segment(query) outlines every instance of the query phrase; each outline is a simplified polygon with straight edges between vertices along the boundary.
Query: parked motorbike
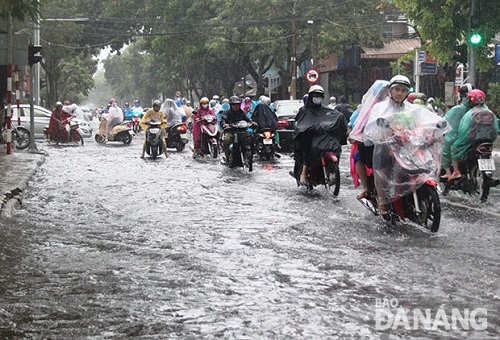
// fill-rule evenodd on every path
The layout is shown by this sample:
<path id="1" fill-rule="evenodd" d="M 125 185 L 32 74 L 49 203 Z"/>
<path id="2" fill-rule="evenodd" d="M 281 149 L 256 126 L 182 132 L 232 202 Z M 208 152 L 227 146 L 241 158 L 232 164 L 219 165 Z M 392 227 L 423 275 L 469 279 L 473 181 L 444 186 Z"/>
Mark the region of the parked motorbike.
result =
<path id="1" fill-rule="evenodd" d="M 259 131 L 257 135 L 256 142 L 256 148 L 257 154 L 261 160 L 271 160 L 276 157 L 280 157 L 276 152 L 275 134 L 272 130 L 268 128 L 264 128 Z"/>
<path id="2" fill-rule="evenodd" d="M 308 191 L 312 191 L 315 186 L 324 185 L 327 190 L 330 190 L 333 186 L 333 196 L 337 198 L 340 188 L 340 178 L 339 161 L 337 155 L 332 151 L 324 151 L 319 158 L 318 158 L 308 167 L 308 171 L 306 175 L 307 180 L 306 183 L 300 183 L 300 177 L 303 163 L 299 161 L 295 161 L 294 176 L 298 185 L 305 184 Z"/>
<path id="3" fill-rule="evenodd" d="M 15 124 L 11 124 L 11 130 L 12 142 L 16 149 L 23 150 L 29 147 L 30 139 L 30 131 L 22 126 L 16 126 Z M 7 139 L 7 129 L 5 123 L 1 128 L 1 134 L 5 142 Z"/>
<path id="4" fill-rule="evenodd" d="M 185 146 L 188 142 L 187 135 L 186 136 L 187 128 L 184 123 L 179 123 L 171 126 L 167 128 L 167 135 L 166 142 L 167 148 L 175 148 L 179 152 L 184 150 Z"/>
<path id="5" fill-rule="evenodd" d="M 121 142 L 125 145 L 129 145 L 133 138 L 134 134 L 132 130 L 132 123 L 127 120 L 118 125 L 114 126 L 108 139 L 109 142 L 114 141 Z M 100 124 L 98 130 L 95 135 L 95 141 L 99 144 L 104 144 L 105 142 L 106 129 L 107 123 L 107 119 L 103 119 Z"/>
<path id="6" fill-rule="evenodd" d="M 219 126 L 217 118 L 211 115 L 205 115 L 200 118 L 201 127 L 200 156 L 209 155 L 213 158 L 217 158 L 219 150 L 220 140 L 220 133 Z"/>
<path id="7" fill-rule="evenodd" d="M 157 119 L 152 119 L 146 122 L 148 126 L 145 139 L 146 145 L 146 153 L 155 159 L 160 155 L 166 151 L 164 149 L 163 151 L 162 134 L 161 125 L 161 121 Z"/>
<path id="8" fill-rule="evenodd" d="M 229 125 L 232 128 L 237 130 L 234 133 L 234 141 L 229 146 L 229 158 L 227 161 L 229 168 L 238 167 L 246 167 L 250 173 L 253 169 L 253 156 L 254 152 L 253 147 L 253 138 L 251 132 L 248 131 L 248 128 L 251 127 L 251 123 L 243 120 Z"/>
<path id="9" fill-rule="evenodd" d="M 58 143 L 56 144 L 63 143 L 78 145 L 83 145 L 84 143 L 83 137 L 79 129 L 79 124 L 71 118 L 64 120 L 66 124 L 68 135 L 68 139 L 62 140 L 56 140 L 50 136 L 48 130 L 48 126 L 45 126 L 44 130 L 44 134 L 46 139 L 48 143 L 53 142 Z"/>
<path id="10" fill-rule="evenodd" d="M 459 190 L 471 195 L 478 195 L 482 203 L 486 202 L 488 198 L 491 187 L 495 187 L 500 184 L 500 180 L 492 176 L 495 169 L 495 165 L 492 156 L 493 145 L 491 141 L 483 140 L 477 142 L 469 148 L 461 162 L 459 162 L 459 169 L 462 175 L 460 178 L 449 180 L 446 178 L 440 178 L 444 185 L 442 195 L 447 195 L 450 190 Z"/>
<path id="11" fill-rule="evenodd" d="M 436 139 L 432 136 L 426 136 L 424 132 L 417 129 L 411 133 L 405 131 L 400 134 L 394 131 L 384 119 L 379 118 L 377 124 L 391 130 L 391 138 L 386 140 L 387 151 L 394 156 L 395 161 L 392 167 L 392 175 L 386 174 L 387 187 L 391 186 L 391 202 L 386 202 L 387 214 L 381 215 L 385 220 L 394 224 L 398 221 L 409 220 L 428 229 L 432 232 L 437 232 L 440 226 L 441 216 L 441 208 L 439 196 L 437 191 L 438 183 L 435 178 L 438 173 L 436 157 L 440 157 L 442 149 L 442 136 Z M 369 191 L 366 197 L 357 199 L 375 215 L 380 215 L 377 202 L 378 198 L 372 173 L 369 177 Z M 446 121 L 438 123 L 437 129 L 445 128 Z"/>

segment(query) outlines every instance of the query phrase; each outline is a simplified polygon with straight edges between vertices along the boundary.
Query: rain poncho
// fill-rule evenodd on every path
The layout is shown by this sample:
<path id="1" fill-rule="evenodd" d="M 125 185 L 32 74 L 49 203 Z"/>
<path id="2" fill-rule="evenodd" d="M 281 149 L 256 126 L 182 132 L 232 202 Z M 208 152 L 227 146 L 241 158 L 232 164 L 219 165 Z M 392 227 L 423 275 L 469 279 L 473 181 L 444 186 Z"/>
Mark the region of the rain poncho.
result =
<path id="1" fill-rule="evenodd" d="M 201 107 L 197 110 L 193 112 L 197 112 L 196 113 L 192 115 L 193 119 L 193 126 L 192 131 L 194 148 L 198 150 L 201 146 L 201 127 L 202 123 L 200 121 L 201 117 L 203 117 L 207 115 L 216 116 L 214 112 L 211 108 L 208 107 L 205 109 Z"/>
<path id="2" fill-rule="evenodd" d="M 463 117 L 458 128 L 458 137 L 451 148 L 451 155 L 453 159 L 459 159 L 463 157 L 468 149 L 476 142 L 481 141 L 485 141 L 494 142 L 497 137 L 499 129 L 499 124 L 495 115 L 489 110 L 487 106 L 483 104 L 470 109 Z"/>
<path id="3" fill-rule="evenodd" d="M 162 105 L 161 107 L 161 111 L 163 111 L 165 115 L 167 121 L 167 125 L 172 126 L 183 123 L 182 122 L 182 117 L 183 113 L 181 110 L 172 99 L 166 99 Z"/>
<path id="4" fill-rule="evenodd" d="M 389 82 L 384 80 L 378 80 L 374 82 L 374 83 L 363 97 L 362 103 L 360 108 L 358 108 L 358 112 L 354 124 L 352 122 L 352 130 L 349 137 L 354 140 L 363 142 L 363 132 L 370 116 L 371 111 L 375 104 L 382 101 L 387 99 L 387 95 L 389 87 Z"/>
<path id="5" fill-rule="evenodd" d="M 462 102 L 461 104 L 455 106 L 448 111 L 444 117 L 448 122 L 452 130 L 447 133 L 444 137 L 444 144 L 442 158 L 442 168 L 445 169 L 451 166 L 451 147 L 458 137 L 458 129 L 462 118 L 469 109 L 469 108 L 466 102 Z"/>
<path id="6" fill-rule="evenodd" d="M 267 105 L 263 103 L 259 103 L 255 108 L 251 116 L 252 120 L 258 124 L 257 130 L 266 128 L 270 128 L 274 132 L 278 129 L 278 120 L 277 116 L 273 110 Z"/>
<path id="7" fill-rule="evenodd" d="M 391 202 L 416 190 L 429 179 L 437 180 L 440 171 L 443 135 L 451 130 L 445 119 L 423 108 L 406 102 L 400 105 L 388 98 L 383 102 L 376 104 L 373 108 L 364 131 L 364 141 L 374 143 L 373 169 L 375 184 L 379 197 L 384 197 L 386 202 Z"/>
<path id="8" fill-rule="evenodd" d="M 309 160 L 318 158 L 323 151 L 333 151 L 338 157 L 341 153 L 341 145 L 347 145 L 347 125 L 343 115 L 339 112 L 331 109 L 325 106 L 317 106 L 309 105 L 304 107 L 303 114 L 300 115 L 296 123 L 294 134 L 294 140 L 295 150 L 301 153 L 305 153 Z"/>
<path id="9" fill-rule="evenodd" d="M 107 118 L 106 128 L 106 132 L 108 136 L 111 135 L 112 130 L 114 126 L 118 125 L 123 121 L 124 117 L 122 109 L 115 104 L 117 103 L 114 103 L 109 109 L 109 114 Z"/>

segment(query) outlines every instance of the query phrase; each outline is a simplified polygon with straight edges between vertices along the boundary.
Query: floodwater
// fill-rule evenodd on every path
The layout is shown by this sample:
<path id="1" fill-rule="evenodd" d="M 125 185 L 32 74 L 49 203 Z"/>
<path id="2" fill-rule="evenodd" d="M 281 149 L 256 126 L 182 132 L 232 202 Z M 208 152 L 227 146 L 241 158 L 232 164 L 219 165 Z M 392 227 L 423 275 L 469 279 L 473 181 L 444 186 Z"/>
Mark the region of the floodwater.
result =
<path id="1" fill-rule="evenodd" d="M 341 161 L 342 183 L 340 195 L 335 200 L 322 186 L 307 194 L 288 174 L 294 164 L 288 154 L 275 162 L 257 162 L 252 173 L 239 169 L 228 169 L 214 159 L 193 160 L 188 149 L 180 153 L 172 151 L 169 159 L 139 159 L 142 133 L 128 146 L 112 143 L 102 146 L 87 138 L 84 147 L 59 147 L 41 144 L 49 155 L 31 183 L 21 208 L 12 219 L 0 221 L 0 338 L 11 339 L 177 339 L 498 339 L 500 335 L 500 274 L 499 191 L 494 189 L 489 203 L 481 206 L 476 200 L 453 193 L 443 201 L 443 218 L 440 230 L 434 234 L 410 224 L 388 225 L 365 209 L 355 198 L 357 191 L 350 181 L 346 149 Z"/>

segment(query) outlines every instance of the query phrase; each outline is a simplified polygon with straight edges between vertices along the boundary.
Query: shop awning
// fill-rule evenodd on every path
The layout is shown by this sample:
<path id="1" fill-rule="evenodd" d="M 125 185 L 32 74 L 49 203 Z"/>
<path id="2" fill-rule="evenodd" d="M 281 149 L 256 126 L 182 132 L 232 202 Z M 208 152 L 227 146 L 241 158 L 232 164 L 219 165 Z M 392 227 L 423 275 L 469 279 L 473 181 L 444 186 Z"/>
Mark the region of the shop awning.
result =
<path id="1" fill-rule="evenodd" d="M 420 39 L 396 39 L 384 44 L 384 46 L 380 48 L 369 47 L 361 45 L 363 51 L 361 54 L 361 59 L 389 59 L 394 60 L 399 58 L 409 52 L 421 46 Z"/>

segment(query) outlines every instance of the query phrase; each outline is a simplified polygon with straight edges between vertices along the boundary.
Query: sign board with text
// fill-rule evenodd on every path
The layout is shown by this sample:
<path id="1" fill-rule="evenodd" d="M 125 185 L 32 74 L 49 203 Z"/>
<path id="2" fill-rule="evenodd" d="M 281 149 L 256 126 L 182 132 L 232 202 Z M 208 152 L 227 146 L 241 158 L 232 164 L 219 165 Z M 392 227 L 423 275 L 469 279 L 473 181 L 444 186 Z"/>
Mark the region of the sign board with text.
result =
<path id="1" fill-rule="evenodd" d="M 420 64 L 420 74 L 422 75 L 437 74 L 437 63 L 431 62 L 423 62 L 421 63 Z"/>

